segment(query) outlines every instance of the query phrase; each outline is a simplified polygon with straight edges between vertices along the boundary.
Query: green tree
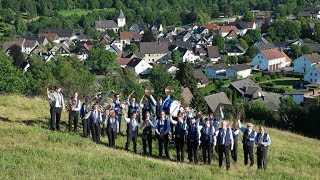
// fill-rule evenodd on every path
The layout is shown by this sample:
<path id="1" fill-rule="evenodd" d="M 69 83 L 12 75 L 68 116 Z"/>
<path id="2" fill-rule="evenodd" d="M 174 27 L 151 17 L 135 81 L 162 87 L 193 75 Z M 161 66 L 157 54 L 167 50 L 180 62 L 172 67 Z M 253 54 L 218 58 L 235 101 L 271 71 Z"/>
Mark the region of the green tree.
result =
<path id="1" fill-rule="evenodd" d="M 304 54 L 308 54 L 312 53 L 312 50 L 310 46 L 306 45 L 302 45 L 301 48 L 301 53 Z"/>
<path id="2" fill-rule="evenodd" d="M 104 74 L 111 73 L 111 72 L 119 67 L 116 60 L 117 60 L 117 56 L 116 54 L 105 50 L 105 47 L 101 44 L 98 45 L 91 50 L 90 49 L 89 55 L 87 60 L 85 61 L 87 66 L 88 66 L 91 71 L 97 74 Z"/>
<path id="3" fill-rule="evenodd" d="M 224 52 L 225 50 L 225 39 L 220 35 L 215 35 L 213 38 L 213 44 L 217 46 L 218 46 L 219 50 L 220 51 Z"/>
<path id="4" fill-rule="evenodd" d="M 130 52 L 135 52 L 139 50 L 139 48 L 137 44 L 135 43 L 131 43 L 129 49 Z"/>
<path id="5" fill-rule="evenodd" d="M 180 99 L 181 97 L 181 88 L 179 82 L 173 78 L 171 74 L 167 73 L 167 71 L 162 67 L 158 65 L 154 65 L 154 66 L 150 75 L 150 82 L 152 86 L 155 90 L 154 96 L 157 98 L 166 96 L 164 91 L 166 87 L 170 86 L 173 87 L 174 91 L 175 91 L 173 95 L 172 96 L 173 99 Z"/>
<path id="6" fill-rule="evenodd" d="M 174 65 L 178 65 L 180 63 L 181 59 L 181 55 L 180 51 L 176 50 L 174 50 L 171 54 L 171 58 Z"/>
<path id="7" fill-rule="evenodd" d="M 18 93 L 25 93 L 26 91 L 26 84 L 28 80 L 21 70 L 17 69 L 12 63 L 12 59 L 5 54 L 1 50 L 0 55 L 0 92 L 5 93 L 3 92 Z"/>
<path id="8" fill-rule="evenodd" d="M 197 82 L 194 76 L 193 70 L 192 68 L 192 64 L 188 62 L 182 63 L 181 61 L 178 66 L 179 71 L 177 72 L 176 77 L 180 83 L 182 87 L 188 87 L 193 94 L 196 90 L 197 86 Z"/>
<path id="9" fill-rule="evenodd" d="M 252 12 L 248 11 L 244 14 L 243 19 L 245 21 L 253 21 L 254 20 L 254 16 L 253 16 Z"/>

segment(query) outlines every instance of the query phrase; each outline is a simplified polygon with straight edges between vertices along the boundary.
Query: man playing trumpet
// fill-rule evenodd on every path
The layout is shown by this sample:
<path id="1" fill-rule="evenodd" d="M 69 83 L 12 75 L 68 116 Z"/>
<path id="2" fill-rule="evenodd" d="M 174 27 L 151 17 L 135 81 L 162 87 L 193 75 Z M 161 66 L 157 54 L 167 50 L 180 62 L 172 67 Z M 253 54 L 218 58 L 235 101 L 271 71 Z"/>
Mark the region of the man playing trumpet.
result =
<path id="1" fill-rule="evenodd" d="M 78 124 L 79 112 L 81 108 L 81 103 L 79 99 L 78 98 L 78 93 L 76 92 L 74 92 L 72 98 L 70 98 L 66 105 L 67 109 L 69 113 L 68 130 L 68 132 L 70 132 L 72 128 L 72 122 L 73 120 L 74 128 L 73 130 L 75 134 L 77 132 Z"/>

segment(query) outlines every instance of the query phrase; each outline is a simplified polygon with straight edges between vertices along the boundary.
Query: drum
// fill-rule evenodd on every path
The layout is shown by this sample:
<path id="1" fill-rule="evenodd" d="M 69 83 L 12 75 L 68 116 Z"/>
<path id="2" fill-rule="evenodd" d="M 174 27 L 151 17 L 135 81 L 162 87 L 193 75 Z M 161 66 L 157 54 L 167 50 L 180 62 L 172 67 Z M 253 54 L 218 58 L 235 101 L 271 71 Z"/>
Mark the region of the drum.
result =
<path id="1" fill-rule="evenodd" d="M 173 117 L 177 116 L 180 108 L 180 103 L 177 101 L 172 99 L 168 99 L 164 101 L 163 106 L 163 110 L 167 115 L 172 114 L 172 116 L 175 116 Z"/>

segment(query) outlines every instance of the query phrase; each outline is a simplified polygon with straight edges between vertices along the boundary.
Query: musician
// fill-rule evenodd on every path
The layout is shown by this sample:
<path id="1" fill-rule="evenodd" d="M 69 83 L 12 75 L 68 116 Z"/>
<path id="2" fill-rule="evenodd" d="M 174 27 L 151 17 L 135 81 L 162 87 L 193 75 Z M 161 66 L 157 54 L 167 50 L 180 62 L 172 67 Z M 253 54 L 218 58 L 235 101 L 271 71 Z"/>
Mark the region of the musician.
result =
<path id="1" fill-rule="evenodd" d="M 127 123 L 127 140 L 125 148 L 125 150 L 129 150 L 129 146 L 132 140 L 133 144 L 133 148 L 135 153 L 137 153 L 137 143 L 138 131 L 138 127 L 137 116 L 136 112 L 133 112 L 131 116 L 131 118 L 125 118 L 125 120 Z"/>
<path id="2" fill-rule="evenodd" d="M 262 169 L 267 169 L 267 155 L 268 147 L 270 146 L 271 142 L 271 140 L 268 134 L 264 132 L 264 127 L 262 126 L 259 127 L 259 132 L 255 138 L 255 143 L 257 146 L 257 161 L 258 169 L 264 168 Z"/>
<path id="3" fill-rule="evenodd" d="M 232 151 L 231 149 L 231 156 L 235 163 L 236 161 L 237 163 L 237 156 L 238 140 L 238 136 L 240 132 L 240 131 L 237 126 L 237 123 L 234 122 L 232 125 L 232 128 L 231 128 L 234 141 L 234 146 Z"/>
<path id="4" fill-rule="evenodd" d="M 185 116 L 185 120 L 189 126 L 190 122 L 190 121 L 193 117 L 192 112 L 190 112 L 190 108 L 189 107 L 185 107 L 184 110 Z"/>
<path id="5" fill-rule="evenodd" d="M 119 133 L 117 134 L 121 133 L 121 127 L 122 115 L 122 111 L 123 107 L 120 100 L 120 96 L 119 94 L 115 94 L 114 98 L 116 99 L 112 102 L 112 110 L 113 108 L 116 114 L 117 117 L 118 115 L 119 127 Z"/>
<path id="6" fill-rule="evenodd" d="M 161 110 L 160 117 L 157 121 L 154 128 L 155 128 L 155 130 L 156 136 L 158 140 L 159 150 L 159 157 L 162 157 L 163 146 L 164 146 L 166 157 L 167 158 L 169 159 L 169 153 L 168 149 L 169 139 L 169 133 L 171 128 L 170 127 L 170 122 L 169 120 L 165 118 L 165 112 Z"/>
<path id="7" fill-rule="evenodd" d="M 147 118 L 145 116 L 145 114 L 148 110 L 151 114 L 151 116 L 154 116 L 155 115 L 154 110 L 152 103 L 149 102 L 148 98 L 145 98 L 143 95 L 143 97 L 140 101 L 140 106 L 142 109 L 142 119 L 143 119 Z"/>
<path id="8" fill-rule="evenodd" d="M 204 124 L 203 124 L 200 133 L 201 131 L 201 139 L 200 137 L 201 142 L 201 146 L 203 154 L 203 158 L 204 164 L 209 163 L 207 164 L 211 164 L 211 159 L 212 143 L 214 142 L 215 130 L 212 123 L 209 118 L 205 118 Z"/>
<path id="9" fill-rule="evenodd" d="M 219 116 L 215 116 L 215 115 L 212 111 L 209 115 L 210 122 L 211 120 L 213 123 L 214 128 L 217 129 L 218 129 L 219 121 L 223 120 L 224 117 L 223 108 L 221 105 L 219 109 L 220 111 L 220 112 Z"/>
<path id="10" fill-rule="evenodd" d="M 190 124 L 187 127 L 186 131 L 187 143 L 187 147 L 189 163 L 192 163 L 194 158 L 194 163 L 198 164 L 198 148 L 200 144 L 200 135 L 201 137 L 200 131 L 202 127 L 201 127 L 198 122 L 197 124 L 195 118 L 191 118 L 190 120 Z"/>
<path id="11" fill-rule="evenodd" d="M 175 144 L 177 156 L 177 161 L 182 162 L 184 161 L 184 147 L 185 143 L 186 127 L 187 126 L 185 122 L 183 120 L 183 116 L 182 114 L 178 114 L 178 119 L 177 121 L 173 120 L 172 116 L 170 116 L 170 120 L 171 122 L 175 127 Z"/>
<path id="12" fill-rule="evenodd" d="M 55 130 L 55 129 L 59 131 L 60 129 L 60 123 L 62 111 L 64 108 L 64 100 L 63 95 L 61 92 L 61 86 L 57 85 L 56 87 L 55 85 L 55 89 L 53 93 L 50 93 L 48 89 L 47 88 L 47 92 L 50 104 L 50 116 L 51 114 L 50 121 L 50 130 Z"/>
<path id="13" fill-rule="evenodd" d="M 243 143 L 244 157 L 244 164 L 247 165 L 248 163 L 248 155 L 250 159 L 250 167 L 254 165 L 254 159 L 253 152 L 254 140 L 256 136 L 256 132 L 253 129 L 253 125 L 252 123 L 248 123 L 247 126 L 247 128 L 242 127 L 240 120 L 239 118 L 238 123 L 238 128 L 244 133 L 242 143 Z"/>
<path id="14" fill-rule="evenodd" d="M 151 119 L 151 115 L 149 111 L 147 111 L 145 115 L 146 117 L 146 119 L 144 119 L 140 127 L 143 131 L 142 135 L 143 153 L 143 155 L 146 155 L 147 153 L 147 143 L 148 141 L 149 155 L 150 156 L 152 156 L 152 128 L 154 128 L 154 127 L 153 123 Z"/>
<path id="15" fill-rule="evenodd" d="M 69 115 L 68 128 L 68 132 L 70 132 L 72 127 L 72 122 L 73 120 L 74 128 L 74 133 L 76 133 L 77 132 L 78 124 L 79 113 L 81 108 L 81 103 L 79 99 L 78 98 L 78 92 L 74 92 L 73 95 L 73 97 L 69 99 L 66 105 L 67 109 L 68 107 Z"/>
<path id="16" fill-rule="evenodd" d="M 134 112 L 138 113 L 137 114 L 137 119 L 139 123 L 140 119 L 140 107 L 139 103 L 136 102 L 136 98 L 132 96 L 132 95 L 131 93 L 128 97 L 126 102 L 128 106 L 128 117 L 126 118 L 130 118 L 131 114 Z M 129 100 L 131 97 L 131 103 Z"/>
<path id="17" fill-rule="evenodd" d="M 230 158 L 229 156 L 230 150 L 233 150 L 234 142 L 231 127 L 227 128 L 227 123 L 226 121 L 222 121 L 221 126 L 216 132 L 217 140 L 219 164 L 220 169 L 222 167 L 223 159 L 223 154 L 225 155 L 226 161 L 226 169 L 229 170 L 230 168 Z"/>
<path id="18" fill-rule="evenodd" d="M 109 147 L 115 147 L 115 143 L 117 134 L 119 129 L 119 124 L 118 117 L 117 117 L 115 112 L 114 110 L 110 110 L 109 115 L 109 117 L 108 117 L 106 122 L 107 126 L 107 134 L 109 143 Z"/>
<path id="19" fill-rule="evenodd" d="M 164 102 L 161 97 L 159 98 L 157 102 L 156 101 L 152 95 L 150 95 L 150 98 L 155 106 L 156 111 L 156 115 L 155 113 L 157 119 L 161 118 L 160 117 L 161 112 L 163 109 Z M 168 96 L 167 99 L 171 97 L 169 96 Z"/>
<path id="20" fill-rule="evenodd" d="M 201 111 L 197 111 L 196 114 L 195 118 L 197 122 L 198 121 L 199 121 L 199 125 L 203 126 L 204 124 L 205 126 L 205 121 L 203 120 L 203 116 Z"/>
<path id="21" fill-rule="evenodd" d="M 92 110 L 92 107 L 90 107 L 89 102 L 89 98 L 87 97 L 85 97 L 85 101 L 81 106 L 80 112 L 80 116 L 82 120 L 83 130 L 83 136 L 86 137 L 90 134 L 90 119 L 86 119 L 84 118 L 87 113 Z"/>
<path id="22" fill-rule="evenodd" d="M 103 122 L 102 112 L 100 111 L 99 106 L 96 102 L 93 106 L 93 109 L 89 115 L 90 120 L 91 124 L 92 140 L 98 144 L 100 144 L 101 126 Z"/>

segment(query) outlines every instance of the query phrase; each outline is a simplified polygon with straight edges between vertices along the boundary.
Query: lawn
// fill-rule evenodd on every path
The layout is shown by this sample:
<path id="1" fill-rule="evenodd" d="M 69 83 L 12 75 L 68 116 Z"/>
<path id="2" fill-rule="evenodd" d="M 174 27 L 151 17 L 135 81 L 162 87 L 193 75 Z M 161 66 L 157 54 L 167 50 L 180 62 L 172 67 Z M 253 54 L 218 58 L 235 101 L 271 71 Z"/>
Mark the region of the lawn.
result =
<path id="1" fill-rule="evenodd" d="M 300 81 L 300 79 L 299 78 L 285 77 L 284 78 L 274 79 L 269 80 L 265 81 L 259 82 L 259 84 L 263 84 L 268 82 L 272 82 L 275 83 L 276 86 L 282 87 L 286 87 L 290 86 L 292 88 L 294 84 Z"/>
<path id="2" fill-rule="evenodd" d="M 218 165 L 216 153 L 211 166 L 201 164 L 197 165 L 189 164 L 187 162 L 179 163 L 175 162 L 175 154 L 173 145 L 170 145 L 170 160 L 161 159 L 157 158 L 157 146 L 155 141 L 153 141 L 153 153 L 154 157 L 147 157 L 123 150 L 126 140 L 126 136 L 119 136 L 116 142 L 117 149 L 113 149 L 106 147 L 107 137 L 102 138 L 102 144 L 98 145 L 94 144 L 89 138 L 84 138 L 80 136 L 80 131 L 76 134 L 66 132 L 65 128 L 60 132 L 55 132 L 49 131 L 47 127 L 49 114 L 47 102 L 39 98 L 31 99 L 23 97 L 19 95 L 0 95 L 0 135 L 1 139 L 0 144 L 0 179 L 88 179 L 86 178 L 120 179 L 220 179 L 318 179 L 320 175 L 320 141 L 315 139 L 308 138 L 288 132 L 270 128 L 265 129 L 270 135 L 272 142 L 269 152 L 269 169 L 265 171 L 258 171 L 255 165 L 251 168 L 243 166 L 243 151 L 240 144 L 238 149 L 239 161 L 237 164 L 232 162 L 230 171 L 226 171 L 225 167 L 220 169 Z M 62 125 L 66 128 L 67 113 L 64 112 Z M 141 139 L 139 136 L 138 149 L 142 150 Z M 239 141 L 241 142 L 242 134 Z"/>

